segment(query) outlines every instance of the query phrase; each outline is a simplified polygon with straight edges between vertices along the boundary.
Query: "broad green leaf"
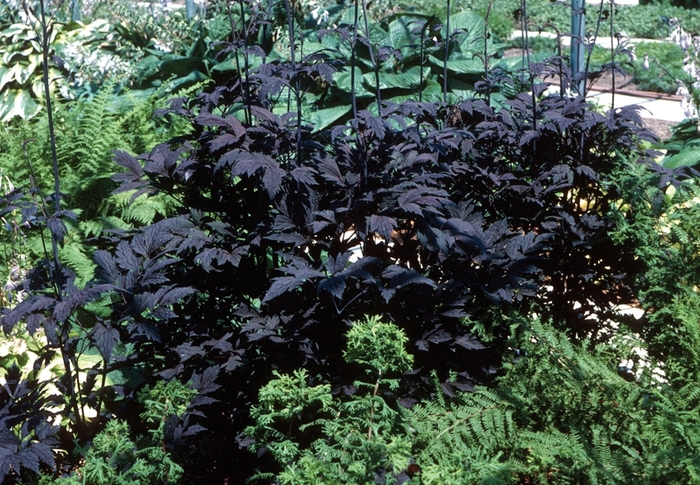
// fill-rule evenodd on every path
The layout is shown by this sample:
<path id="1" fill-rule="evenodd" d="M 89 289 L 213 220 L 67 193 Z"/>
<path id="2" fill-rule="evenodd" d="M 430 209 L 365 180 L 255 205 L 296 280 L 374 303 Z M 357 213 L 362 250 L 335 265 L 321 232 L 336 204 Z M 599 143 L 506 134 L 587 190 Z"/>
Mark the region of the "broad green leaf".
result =
<path id="1" fill-rule="evenodd" d="M 394 48 L 403 50 L 413 45 L 417 45 L 420 41 L 420 35 L 412 35 L 411 32 L 420 27 L 421 24 L 426 21 L 408 17 L 399 17 L 391 22 L 389 25 L 389 37 L 391 42 L 391 46 Z"/>
<path id="2" fill-rule="evenodd" d="M 34 55 L 30 55 L 28 60 L 29 62 L 27 67 L 27 71 L 31 73 L 37 73 L 38 69 L 42 64 L 42 56 L 38 54 L 32 54 Z"/>
<path id="3" fill-rule="evenodd" d="M 420 85 L 420 66 L 413 66 L 412 68 L 404 72 L 395 73 L 385 72 L 380 72 L 380 89 L 400 88 L 401 89 L 417 89 Z M 370 86 L 375 87 L 375 77 L 374 73 L 366 73 L 364 76 L 364 81 Z"/>
<path id="4" fill-rule="evenodd" d="M 233 59 L 228 59 L 222 62 L 219 62 L 214 66 L 211 69 L 212 72 L 234 72 L 238 69 L 235 58 L 231 58 Z M 263 61 L 260 57 L 256 56 L 249 56 L 248 61 L 248 66 L 251 71 L 256 69 L 261 65 Z M 244 68 L 244 63 L 242 55 L 239 58 L 239 66 L 242 71 Z"/>
<path id="5" fill-rule="evenodd" d="M 466 59 L 462 60 L 452 60 L 448 61 L 447 66 L 448 70 L 454 73 L 461 74 L 482 74 L 484 71 L 484 64 L 479 58 L 474 58 L 470 60 Z M 443 67 L 443 60 L 437 58 L 431 55 L 428 60 L 435 66 L 441 68 Z"/>
<path id="6" fill-rule="evenodd" d="M 17 42 L 17 40 L 25 40 L 36 37 L 35 35 L 31 30 L 30 26 L 20 23 L 15 23 L 6 28 L 1 31 L 0 36 L 7 38 L 13 37 L 13 42 Z"/>
<path id="7" fill-rule="evenodd" d="M 12 80 L 14 76 L 14 72 L 9 68 L 2 66 L 0 66 L 0 92 L 3 90 L 4 86 Z"/>
<path id="8" fill-rule="evenodd" d="M 300 60 L 303 56 L 307 56 L 313 53 L 321 51 L 327 48 L 324 44 L 312 41 L 305 40 L 302 45 L 297 48 L 296 52 L 297 56 L 297 60 Z"/>
<path id="9" fill-rule="evenodd" d="M 18 69 L 17 68 L 15 78 L 17 83 L 23 86 L 27 83 L 34 73 L 34 71 L 29 69 L 32 66 L 23 66 L 17 65 Z"/>
<path id="10" fill-rule="evenodd" d="M 35 98 L 40 99 L 44 99 L 45 95 L 44 86 L 43 81 L 41 77 L 37 76 L 37 77 L 32 83 L 30 87 L 31 92 L 34 94 Z"/>
<path id="11" fill-rule="evenodd" d="M 665 158 L 662 162 L 662 165 L 666 168 L 673 168 L 689 166 L 694 166 L 700 163 L 700 145 L 693 144 L 684 148 L 678 153 L 670 157 Z"/>
<path id="12" fill-rule="evenodd" d="M 210 70 L 213 72 L 236 72 L 238 68 L 235 59 L 230 59 L 225 61 L 218 63 Z M 241 68 L 242 70 L 242 65 Z"/>
<path id="13" fill-rule="evenodd" d="M 28 119 L 37 114 L 41 107 L 31 96 L 30 92 L 26 90 L 19 91 L 13 90 L 6 93 L 3 97 L 3 101 L 1 111 L 3 115 L 2 120 L 3 122 L 8 121 L 16 116 L 18 116 L 24 119 Z"/>
<path id="14" fill-rule="evenodd" d="M 483 46 L 483 39 L 485 24 L 484 19 L 473 11 L 463 11 L 450 17 L 450 33 L 453 34 L 458 31 L 462 32 L 459 34 L 460 44 L 463 50 L 482 50 Z M 446 21 L 443 25 L 443 30 L 447 26 Z"/>
<path id="15" fill-rule="evenodd" d="M 351 93 L 351 73 L 349 67 L 344 71 L 335 73 L 334 76 L 335 86 L 339 89 L 347 93 Z M 363 74 L 360 68 L 355 67 L 355 86 L 356 96 L 361 97 L 370 97 L 374 95 L 371 91 L 367 90 L 363 84 Z"/>
<path id="16" fill-rule="evenodd" d="M 22 57 L 27 57 L 35 51 L 30 47 L 22 50 L 10 51 L 6 52 L 3 56 L 3 63 L 7 65 L 15 64 L 23 61 Z"/>
<path id="17" fill-rule="evenodd" d="M 314 125 L 314 131 L 319 131 L 328 127 L 333 123 L 351 111 L 351 106 L 348 104 L 344 104 L 339 106 L 322 109 L 311 113 L 307 117 L 307 121 Z"/>
<path id="18" fill-rule="evenodd" d="M 373 45 L 375 52 L 379 47 L 391 45 L 391 39 L 388 32 L 382 28 L 381 28 L 379 24 L 374 22 L 369 22 L 370 35 L 370 39 Z"/>
<path id="19" fill-rule="evenodd" d="M 202 63 L 202 59 L 194 57 L 174 56 L 172 58 L 165 60 L 159 65 L 162 72 L 168 75 L 173 74 L 177 76 L 186 76 L 199 69 Z"/>
<path id="20" fill-rule="evenodd" d="M 10 119 L 7 115 L 12 111 L 16 94 L 16 90 L 5 90 L 4 92 L 0 92 L 0 121 L 5 122 Z"/>

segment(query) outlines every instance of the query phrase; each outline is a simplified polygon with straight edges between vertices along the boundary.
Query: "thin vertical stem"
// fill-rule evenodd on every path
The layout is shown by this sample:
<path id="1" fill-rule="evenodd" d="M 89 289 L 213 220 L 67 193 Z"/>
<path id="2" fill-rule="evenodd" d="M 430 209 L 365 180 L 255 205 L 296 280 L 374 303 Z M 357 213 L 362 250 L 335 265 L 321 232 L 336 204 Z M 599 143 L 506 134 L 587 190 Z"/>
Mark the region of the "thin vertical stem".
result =
<path id="1" fill-rule="evenodd" d="M 244 73 L 245 81 L 242 91 L 246 108 L 246 114 L 248 122 L 252 122 L 252 116 L 250 113 L 250 107 L 251 101 L 249 88 L 250 84 L 249 79 L 249 63 L 247 49 L 248 28 L 246 25 L 245 11 L 244 0 L 239 0 L 239 4 L 241 13 L 241 22 L 243 46 Z M 243 82 L 242 77 L 240 82 Z"/>
<path id="2" fill-rule="evenodd" d="M 57 152 L 51 100 L 48 68 L 51 28 L 46 18 L 44 7 L 44 0 L 39 2 L 41 19 L 40 20 L 41 32 L 43 79 L 47 114 L 48 120 L 54 182 L 54 213 L 60 212 L 60 177 L 57 156 Z M 52 241 L 54 265 L 54 278 L 60 289 L 61 283 L 61 278 L 59 269 L 58 252 L 58 241 L 52 232 Z M 60 291 L 57 296 L 60 300 Z"/>
<path id="3" fill-rule="evenodd" d="M 571 45 L 571 66 L 572 76 L 578 79 L 574 87 L 575 91 L 581 96 L 585 96 L 585 78 L 583 77 L 584 67 L 584 56 L 585 20 L 585 4 L 584 0 L 572 0 L 572 6 L 571 29 L 572 34 Z"/>
<path id="4" fill-rule="evenodd" d="M 295 34 L 293 14 L 289 0 L 285 0 L 285 6 L 287 14 L 288 26 L 290 42 L 290 48 L 291 62 L 293 81 L 293 88 L 290 84 L 290 88 L 293 89 L 295 96 L 297 116 L 296 123 L 296 163 L 299 164 L 301 160 L 301 136 L 302 116 L 300 79 L 297 70 L 296 65 Z"/>
<path id="5" fill-rule="evenodd" d="M 528 68 L 527 71 L 529 74 L 529 84 L 531 89 L 531 93 L 533 108 L 533 129 L 537 129 L 537 100 L 535 90 L 535 85 L 533 72 L 530 68 L 529 34 L 528 31 L 528 23 L 527 0 L 521 0 L 521 27 L 524 34 L 524 46 L 525 52 L 524 56 L 527 60 L 527 64 Z"/>
<path id="6" fill-rule="evenodd" d="M 445 29 L 446 29 L 444 39 L 445 45 L 445 49 L 443 65 L 443 103 L 447 104 L 447 92 L 448 88 L 447 73 L 447 67 L 449 55 L 449 45 L 451 41 L 450 24 L 450 16 L 451 4 L 450 0 L 447 0 L 446 24 Z"/>
<path id="7" fill-rule="evenodd" d="M 419 91 L 419 102 L 422 102 L 423 85 L 424 79 L 425 49 L 425 35 L 436 15 L 433 15 L 426 21 L 421 30 L 420 39 L 420 68 Z"/>
<path id="8" fill-rule="evenodd" d="M 485 75 L 488 76 L 490 70 L 488 52 L 488 43 L 489 35 L 488 31 L 489 27 L 488 23 L 493 1 L 490 1 L 487 10 L 484 20 L 484 34 L 483 32 L 484 47 L 483 58 Z M 491 96 L 491 88 L 487 92 L 487 102 L 490 106 Z"/>
<path id="9" fill-rule="evenodd" d="M 249 110 L 250 106 L 246 98 L 243 75 L 240 64 L 239 55 L 238 36 L 236 33 L 236 24 L 234 20 L 230 5 L 226 2 L 226 7 L 231 28 L 231 41 L 234 46 L 234 57 L 237 76 L 238 74 L 238 80 L 241 87 L 241 95 L 244 101 L 244 115 L 246 124 L 250 125 L 251 121 L 251 116 Z"/>
<path id="10" fill-rule="evenodd" d="M 40 14 L 39 22 L 41 30 L 39 34 L 42 50 L 43 71 L 42 78 L 44 89 L 51 151 L 54 182 L 54 215 L 60 212 L 61 197 L 60 192 L 60 176 L 57 155 L 55 132 L 53 117 L 49 78 L 49 54 L 52 28 L 51 21 L 47 19 L 43 0 L 39 0 Z M 69 404 L 75 416 L 76 426 L 80 433 L 83 429 L 84 417 L 82 416 L 75 388 L 75 379 L 77 375 L 73 376 L 70 349 L 67 339 L 69 322 L 65 322 L 59 336 L 61 354 L 66 373 L 68 377 L 67 381 L 69 398 Z M 63 281 L 58 253 L 58 241 L 56 233 L 51 230 L 53 259 L 53 277 L 57 288 L 56 295 L 56 301 L 62 301 L 62 287 Z"/>
<path id="11" fill-rule="evenodd" d="M 376 92 L 376 98 L 379 116 L 380 115 L 381 117 L 382 109 L 380 83 L 379 69 L 373 51 L 368 20 L 366 4 L 366 0 L 362 0 L 363 18 L 364 18 L 365 30 L 370 59 L 375 74 Z"/>
<path id="12" fill-rule="evenodd" d="M 593 36 L 593 44 L 594 46 L 598 36 L 599 32 L 602 21 L 602 16 L 604 1 L 606 0 L 601 0 L 599 7 L 598 14 L 598 19 L 597 19 L 595 32 Z M 589 48 L 587 54 L 585 66 L 585 71 L 586 76 L 589 70 L 592 52 L 593 48 Z M 584 90 L 587 90 L 587 87 L 584 81 Z"/>
<path id="13" fill-rule="evenodd" d="M 611 82 L 611 110 L 614 110 L 615 106 L 616 82 L 615 55 L 615 47 L 614 42 L 615 38 L 614 33 L 614 11 L 615 9 L 613 0 L 610 0 L 610 37 L 611 41 L 610 45 L 611 55 L 612 77 Z"/>
<path id="14" fill-rule="evenodd" d="M 356 100 L 355 77 L 356 55 L 356 49 L 359 25 L 359 0 L 355 0 L 354 5 L 354 14 L 353 37 L 351 49 L 351 96 L 353 119 L 357 118 L 357 104 Z"/>

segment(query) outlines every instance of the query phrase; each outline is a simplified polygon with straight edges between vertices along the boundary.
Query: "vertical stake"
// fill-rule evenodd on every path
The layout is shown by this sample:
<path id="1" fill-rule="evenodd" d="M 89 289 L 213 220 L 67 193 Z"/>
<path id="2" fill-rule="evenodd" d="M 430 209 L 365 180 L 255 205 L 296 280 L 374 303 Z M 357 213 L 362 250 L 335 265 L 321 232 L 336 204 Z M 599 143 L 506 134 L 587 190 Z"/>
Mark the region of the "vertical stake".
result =
<path id="1" fill-rule="evenodd" d="M 585 40 L 585 0 L 572 0 L 571 43 L 571 72 L 573 78 L 580 77 L 572 87 L 577 94 L 582 96 L 585 95 L 585 77 L 581 75 L 584 71 L 585 61 L 584 57 L 585 51 L 584 38 Z"/>

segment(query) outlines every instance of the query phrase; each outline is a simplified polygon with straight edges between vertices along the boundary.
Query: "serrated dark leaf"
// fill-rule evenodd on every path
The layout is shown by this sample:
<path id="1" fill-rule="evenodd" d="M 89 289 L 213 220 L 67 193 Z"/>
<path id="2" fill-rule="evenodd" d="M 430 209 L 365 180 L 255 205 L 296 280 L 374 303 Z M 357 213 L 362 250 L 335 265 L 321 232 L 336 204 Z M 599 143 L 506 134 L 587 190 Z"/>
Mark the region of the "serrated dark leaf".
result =
<path id="1" fill-rule="evenodd" d="M 105 360 L 108 361 L 111 359 L 112 353 L 117 343 L 120 342 L 120 336 L 118 330 L 105 322 L 98 322 L 88 334 Z"/>
<path id="2" fill-rule="evenodd" d="M 387 242 L 392 241 L 392 234 L 397 226 L 397 222 L 394 218 L 378 215 L 372 215 L 369 217 L 368 230 L 371 232 L 375 232 Z"/>
<path id="3" fill-rule="evenodd" d="M 137 159 L 126 152 L 118 150 L 114 152 L 114 159 L 113 159 L 116 164 L 128 169 L 134 176 L 138 177 L 142 177 L 142 169 L 141 165 Z"/>
<path id="4" fill-rule="evenodd" d="M 200 374 L 194 374 L 192 378 L 192 388 L 198 391 L 199 395 L 205 395 L 217 390 L 221 387 L 215 382 L 218 376 L 219 372 L 218 368 L 214 367 L 208 367 Z"/>
<path id="5" fill-rule="evenodd" d="M 188 360 L 193 357 L 200 357 L 205 355 L 204 349 L 198 346 L 195 346 L 188 342 L 182 344 L 175 348 L 175 352 L 177 353 L 180 358 L 180 362 L 184 362 Z"/>
<path id="6" fill-rule="evenodd" d="M 263 299 L 263 303 L 267 302 L 277 297 L 286 292 L 299 287 L 303 282 L 303 281 L 294 276 L 281 276 L 273 279 L 273 281 Z"/>
<path id="7" fill-rule="evenodd" d="M 73 310 L 74 302 L 69 300 L 56 303 L 53 312 L 54 319 L 58 322 L 62 323 L 66 321 L 70 315 Z"/>
<path id="8" fill-rule="evenodd" d="M 472 335 L 463 335 L 455 338 L 454 343 L 468 350 L 482 350 L 487 348 L 478 338 Z"/>
<path id="9" fill-rule="evenodd" d="M 146 338 L 151 341 L 160 342 L 161 338 L 160 332 L 154 324 L 147 322 L 138 320 L 140 321 L 135 321 L 129 325 L 129 330 L 134 334 L 138 336 L 142 336 Z"/>

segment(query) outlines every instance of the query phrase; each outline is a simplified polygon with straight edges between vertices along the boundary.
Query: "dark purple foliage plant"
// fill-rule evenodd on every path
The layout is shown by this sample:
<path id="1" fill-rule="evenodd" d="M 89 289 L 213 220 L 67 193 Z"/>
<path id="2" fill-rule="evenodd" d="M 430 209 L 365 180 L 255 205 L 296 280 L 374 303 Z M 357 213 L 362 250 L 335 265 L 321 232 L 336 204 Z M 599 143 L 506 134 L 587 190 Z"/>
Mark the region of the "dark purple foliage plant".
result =
<path id="1" fill-rule="evenodd" d="M 87 347 L 97 350 L 103 361 L 87 372 L 87 381 L 79 382 L 70 372 L 57 384 L 64 395 L 69 423 L 60 435 L 64 447 L 74 438 L 83 444 L 111 417 L 130 420 L 134 430 L 139 429 L 136 395 L 141 387 L 163 380 L 191 381 L 201 394 L 179 427 L 173 426 L 167 442 L 192 483 L 230 483 L 266 463 L 264 454 L 252 459 L 244 432 L 259 389 L 277 372 L 289 374 L 303 367 L 315 382 L 331 383 L 334 392 L 351 395 L 358 371 L 344 362 L 345 335 L 353 323 L 374 315 L 401 328 L 408 337 L 414 367 L 403 375 L 397 397 L 406 406 L 434 392 L 433 372 L 447 396 L 490 381 L 498 370 L 508 329 L 490 322 L 488 313 L 497 308 L 538 313 L 578 337 L 598 338 L 613 305 L 634 299 L 630 285 L 639 266 L 631 249 L 613 245 L 609 234 L 613 227 L 607 215 L 620 201 L 612 175 L 627 163 L 652 163 L 643 143 L 651 139 L 634 107 L 601 112 L 581 98 L 548 93 L 546 83 L 534 84 L 496 109 L 481 95 L 455 103 L 406 101 L 401 103 L 384 102 L 373 112 L 360 109 L 351 120 L 316 132 L 299 107 L 304 87 L 322 80 L 330 83 L 342 64 L 319 53 L 295 61 L 266 63 L 214 84 L 194 98 L 173 100 L 165 115 L 188 119 L 193 131 L 139 156 L 116 152 L 118 191 L 132 191 L 134 198 L 164 193 L 180 202 L 180 213 L 137 230 L 105 234 L 95 255 L 98 277 L 83 288 L 76 287 L 68 269 L 59 274 L 51 260 L 25 283 L 29 297 L 1 315 L 5 332 L 22 323 L 32 332 L 42 326 L 48 338 L 47 352 L 63 352 L 73 356 Z M 535 80 L 560 63 L 530 65 Z M 45 222 L 53 234 L 60 230 L 59 211 Z M 295 93 L 290 111 L 279 94 L 287 89 Z M 40 421 L 30 421 L 38 437 L 46 433 Z M 98 411 L 95 419 L 81 414 L 86 405 Z M 186 426 L 209 429 L 206 433 L 187 432 Z"/>

